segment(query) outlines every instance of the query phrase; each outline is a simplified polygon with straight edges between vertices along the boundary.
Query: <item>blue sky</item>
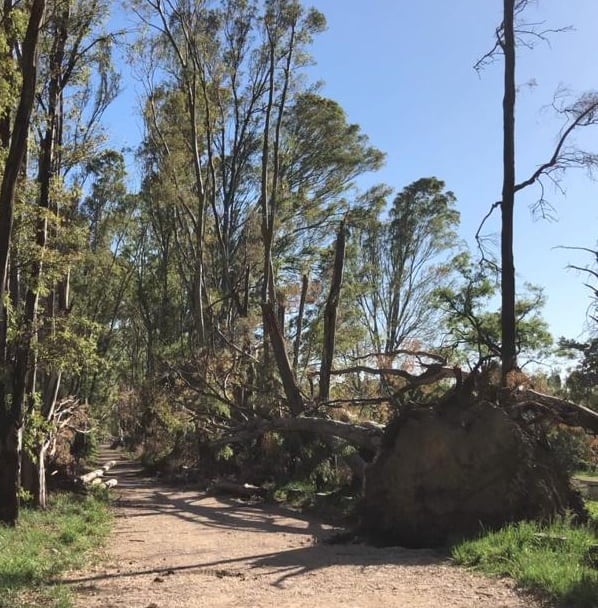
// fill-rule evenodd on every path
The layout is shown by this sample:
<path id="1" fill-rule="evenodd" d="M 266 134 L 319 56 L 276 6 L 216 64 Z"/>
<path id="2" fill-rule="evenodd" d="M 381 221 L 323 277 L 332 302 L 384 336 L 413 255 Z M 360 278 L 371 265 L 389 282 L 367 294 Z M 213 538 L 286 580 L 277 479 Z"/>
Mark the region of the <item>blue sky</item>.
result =
<path id="1" fill-rule="evenodd" d="M 359 124 L 374 144 L 388 154 L 385 169 L 363 180 L 364 186 L 383 181 L 398 190 L 419 177 L 435 175 L 456 194 L 462 218 L 461 237 L 471 243 L 478 226 L 490 205 L 501 197 L 501 136 L 502 65 L 499 60 L 478 75 L 472 66 L 493 44 L 493 33 L 500 20 L 501 0 L 368 0 L 315 0 L 306 3 L 325 13 L 329 28 L 316 39 L 312 52 L 316 64 L 309 71 L 311 79 L 323 81 L 322 93 L 340 102 L 351 121 Z M 518 55 L 517 180 L 521 181 L 551 155 L 562 122 L 550 107 L 556 90 L 564 86 L 573 94 L 598 87 L 598 73 L 595 62 L 598 52 L 598 2 L 594 0 L 541 0 L 530 7 L 529 20 L 546 23 L 541 28 L 575 27 L 574 31 L 550 35 L 550 45 L 541 42 L 532 50 L 521 48 Z M 534 219 L 529 207 L 538 199 L 538 189 L 527 189 L 517 198 L 515 263 L 520 285 L 526 280 L 544 287 L 548 299 L 544 314 L 555 336 L 579 337 L 583 330 L 590 295 L 580 274 L 566 269 L 568 263 L 584 265 L 592 260 L 580 253 L 557 248 L 564 245 L 593 247 L 598 240 L 598 184 L 580 169 L 566 174 L 561 183 L 564 194 L 549 185 L 544 196 L 552 203 L 557 222 Z M 126 83 L 126 90 L 106 117 L 115 145 L 137 145 L 141 132 L 140 119 L 135 117 L 136 94 L 132 83 Z M 598 152 L 598 127 L 577 139 L 588 149 Z M 498 231 L 497 221 L 489 224 L 488 232 Z"/>
<path id="2" fill-rule="evenodd" d="M 426 0 L 419 2 L 388 0 L 317 0 L 311 3 L 328 17 L 328 30 L 317 39 L 312 52 L 317 63 L 311 73 L 325 82 L 324 93 L 340 102 L 352 121 L 359 123 L 374 143 L 388 154 L 386 168 L 374 177 L 399 189 L 421 176 L 436 175 L 457 195 L 462 221 L 461 235 L 471 243 L 480 221 L 491 203 L 501 197 L 501 132 L 502 66 L 499 61 L 479 75 L 471 67 L 491 46 L 503 3 L 498 0 Z M 575 31 L 550 35 L 551 44 L 539 43 L 534 50 L 521 49 L 518 56 L 517 175 L 521 181 L 550 156 L 561 124 L 554 112 L 548 108 L 558 87 L 566 87 L 574 93 L 598 87 L 598 73 L 594 59 L 598 56 L 598 3 L 594 0 L 540 0 L 529 13 L 529 20 L 546 22 L 542 29 L 573 25 Z M 545 315 L 555 335 L 577 336 L 583 329 L 589 298 L 581 276 L 565 269 L 568 263 L 582 264 L 592 261 L 581 254 L 554 248 L 563 245 L 594 246 L 598 239 L 598 185 L 579 169 L 563 177 L 564 196 L 550 186 L 544 195 L 554 206 L 558 222 L 534 220 L 529 208 L 538 198 L 537 188 L 522 192 L 517 199 L 515 262 L 520 282 L 529 281 L 545 287 L 548 299 Z M 598 128 L 582 137 L 585 145 L 598 152 Z"/>

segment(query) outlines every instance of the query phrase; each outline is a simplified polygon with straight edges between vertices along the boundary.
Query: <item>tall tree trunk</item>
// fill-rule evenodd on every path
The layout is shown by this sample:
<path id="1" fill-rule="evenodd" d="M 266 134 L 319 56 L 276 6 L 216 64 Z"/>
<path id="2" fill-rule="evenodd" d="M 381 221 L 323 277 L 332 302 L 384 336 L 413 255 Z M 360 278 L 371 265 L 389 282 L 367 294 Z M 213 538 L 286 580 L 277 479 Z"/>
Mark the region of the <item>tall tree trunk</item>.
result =
<path id="1" fill-rule="evenodd" d="M 17 523 L 19 511 L 19 495 L 21 464 L 22 442 L 22 425 L 21 420 L 15 420 L 13 412 L 5 411 L 3 407 L 0 411 L 0 515 L 0 522 L 13 526 Z"/>
<path id="2" fill-rule="evenodd" d="M 8 256 L 12 227 L 15 192 L 17 182 L 25 155 L 31 112 L 33 107 L 37 77 L 37 49 L 40 25 L 45 9 L 45 0 L 33 0 L 31 7 L 27 30 L 22 47 L 21 69 L 22 73 L 22 82 L 19 101 L 15 116 L 9 149 L 5 164 L 3 178 L 0 187 L 0 301 L 4 296 L 7 280 Z"/>
<path id="3" fill-rule="evenodd" d="M 514 24 L 515 0 L 504 0 L 503 40 L 501 44 L 504 55 L 503 139 L 503 180 L 501 210 L 502 217 L 501 238 L 501 287 L 502 303 L 501 312 L 502 384 L 506 386 L 508 373 L 517 368 L 515 301 L 515 272 L 513 256 L 513 224 L 515 185 L 515 104 L 516 99 L 515 78 L 515 47 Z"/>
<path id="4" fill-rule="evenodd" d="M 2 180 L 0 187 L 0 301 L 3 301 L 7 286 L 8 266 L 8 256 L 10 247 L 16 186 L 25 157 L 31 112 L 33 107 L 37 77 L 37 51 L 40 26 L 45 9 L 45 0 L 33 0 L 30 8 L 28 25 L 22 47 L 21 65 L 22 75 L 22 84 Z M 24 387 L 28 364 L 28 354 L 19 348 L 14 370 L 13 393 L 11 403 L 7 404 L 5 384 L 0 388 L 0 522 L 15 526 L 19 513 L 19 498 L 22 431 L 24 408 L 23 400 L 19 394 Z M 10 367 L 8 359 L 3 355 L 2 365 L 6 375 Z M 2 305 L 0 324 L 6 327 L 6 311 Z"/>
<path id="5" fill-rule="evenodd" d="M 30 328 L 28 336 L 29 343 L 23 346 L 33 351 L 27 357 L 29 369 L 25 369 L 27 380 L 25 384 L 25 394 L 21 397 L 24 403 L 30 402 L 37 389 L 38 371 L 34 344 L 40 339 L 38 328 L 38 312 L 40 296 L 40 285 L 43 273 L 44 256 L 48 241 L 48 212 L 52 207 L 51 192 L 52 180 L 57 170 L 56 153 L 59 135 L 62 82 L 63 64 L 68 33 L 67 26 L 70 10 L 68 1 L 62 9 L 51 16 L 51 23 L 53 40 L 49 58 L 50 72 L 49 76 L 45 131 L 44 136 L 40 144 L 37 181 L 39 186 L 38 207 L 41 213 L 37 222 L 36 243 L 39 257 L 33 262 L 31 270 L 31 286 L 26 296 L 25 320 Z M 42 508 L 46 507 L 45 488 L 45 471 L 46 437 L 42 436 L 35 448 L 37 473 L 35 483 L 32 489 L 36 503 Z M 47 315 L 53 318 L 56 313 L 55 306 L 51 304 L 55 296 L 55 290 L 50 294 Z M 53 401 L 55 382 L 50 382 L 52 396 L 43 395 L 44 402 Z M 40 413 L 45 420 L 51 423 L 51 418 L 47 417 L 48 407 L 42 406 Z"/>

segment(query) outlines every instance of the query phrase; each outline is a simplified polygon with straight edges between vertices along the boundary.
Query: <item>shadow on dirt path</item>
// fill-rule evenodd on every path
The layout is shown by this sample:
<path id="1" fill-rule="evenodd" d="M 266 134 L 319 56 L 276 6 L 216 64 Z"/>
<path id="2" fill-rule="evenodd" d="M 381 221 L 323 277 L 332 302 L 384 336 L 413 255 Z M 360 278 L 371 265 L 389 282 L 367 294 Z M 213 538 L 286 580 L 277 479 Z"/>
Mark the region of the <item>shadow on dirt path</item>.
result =
<path id="1" fill-rule="evenodd" d="M 168 488 L 143 475 L 140 467 L 112 449 L 104 448 L 101 452 L 102 461 L 117 460 L 109 475 L 118 479 L 115 504 L 115 526 L 103 563 L 86 571 L 73 573 L 61 581 L 75 587 L 78 608 L 191 608 L 224 606 L 234 608 L 290 608 L 411 607 L 416 608 L 463 607 L 521 608 L 534 606 L 530 599 L 517 594 L 511 582 L 486 579 L 454 567 L 440 554 L 427 550 L 409 550 L 398 547 L 376 548 L 360 544 L 332 545 L 319 542 L 335 530 L 312 517 L 272 505 L 253 504 L 234 499 L 209 496 L 201 492 Z"/>

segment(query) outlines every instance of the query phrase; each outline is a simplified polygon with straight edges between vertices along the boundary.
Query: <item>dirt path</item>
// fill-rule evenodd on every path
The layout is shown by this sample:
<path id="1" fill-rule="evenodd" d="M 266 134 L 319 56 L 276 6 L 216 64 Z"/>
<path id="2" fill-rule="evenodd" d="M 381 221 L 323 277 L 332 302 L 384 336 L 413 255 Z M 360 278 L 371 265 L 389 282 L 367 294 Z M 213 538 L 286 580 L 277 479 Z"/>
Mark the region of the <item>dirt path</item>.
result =
<path id="1" fill-rule="evenodd" d="M 450 565 L 446 559 L 433 551 L 396 548 L 379 549 L 357 544 L 333 545 L 317 543 L 318 539 L 330 535 L 330 529 L 316 520 L 275 506 L 251 505 L 236 500 L 211 497 L 197 492 L 173 490 L 138 476 L 138 470 L 129 462 L 121 461 L 113 472 L 119 481 L 115 528 L 107 552 L 107 558 L 101 567 L 73 574 L 66 581 L 76 588 L 78 608 L 197 608 L 201 607 L 270 608 L 354 608 L 358 607 L 461 608 L 519 608 L 535 606 L 529 599 L 517 594 L 511 582 L 486 579 Z M 115 458 L 114 453 L 104 452 L 105 458 Z"/>

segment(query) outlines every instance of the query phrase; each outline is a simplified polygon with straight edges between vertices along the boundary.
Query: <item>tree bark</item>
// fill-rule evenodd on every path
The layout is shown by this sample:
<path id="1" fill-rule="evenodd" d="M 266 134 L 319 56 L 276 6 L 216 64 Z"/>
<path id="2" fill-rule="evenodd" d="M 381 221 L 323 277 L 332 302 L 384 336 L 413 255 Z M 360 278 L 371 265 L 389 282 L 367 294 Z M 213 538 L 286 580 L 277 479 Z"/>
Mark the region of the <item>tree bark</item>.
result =
<path id="1" fill-rule="evenodd" d="M 502 222 L 501 231 L 501 343 L 502 385 L 506 387 L 508 373 L 516 369 L 517 365 L 516 342 L 515 289 L 515 272 L 513 254 L 513 222 L 515 187 L 515 105 L 516 99 L 515 76 L 515 50 L 514 17 L 516 0 L 504 0 L 503 38 L 501 44 L 504 55 L 503 137 L 503 179 L 501 209 Z"/>
<path id="2" fill-rule="evenodd" d="M 25 154 L 29 128 L 31 112 L 33 107 L 37 77 L 37 50 L 40 25 L 45 9 L 45 0 L 33 0 L 30 11 L 28 25 L 22 47 L 21 69 L 22 73 L 22 82 L 19 100 L 10 140 L 10 144 L 5 164 L 3 178 L 0 187 L 0 301 L 3 300 L 7 281 L 8 257 L 12 227 L 14 202 L 16 186 Z"/>
<path id="3" fill-rule="evenodd" d="M 240 431 L 210 443 L 215 446 L 236 442 L 243 442 L 269 431 L 312 433 L 325 437 L 337 437 L 356 447 L 365 449 L 375 454 L 381 444 L 384 426 L 373 423 L 354 424 L 331 419 L 318 418 L 314 417 L 299 416 L 260 421 L 254 425 L 248 425 Z"/>
<path id="4" fill-rule="evenodd" d="M 300 298 L 300 303 L 296 323 L 296 333 L 293 346 L 293 371 L 296 378 L 297 376 L 302 335 L 303 321 L 306 301 L 309 284 L 309 280 L 307 275 L 303 275 L 302 280 L 302 286 Z"/>
<path id="5" fill-rule="evenodd" d="M 16 525 L 19 512 L 19 496 L 22 444 L 22 427 L 8 412 L 0 412 L 1 433 L 0 438 L 0 456 L 1 460 L 0 471 L 0 522 L 12 526 Z"/>
<path id="6" fill-rule="evenodd" d="M 320 368 L 319 391 L 319 400 L 324 402 L 329 400 L 330 380 L 334 352 L 337 312 L 343 275 L 345 252 L 345 229 L 344 222 L 341 222 L 338 232 L 335 251 L 335 257 L 330 290 L 325 307 L 324 318 L 324 333 L 322 355 L 322 359 Z"/>
<path id="7" fill-rule="evenodd" d="M 16 186 L 24 160 L 37 79 L 37 51 L 40 26 L 45 9 L 45 0 L 33 0 L 30 8 L 28 25 L 22 47 L 21 67 L 22 73 L 22 83 L 0 190 L 0 302 L 4 301 L 8 275 L 8 256 L 10 247 Z M 0 522 L 15 526 L 19 513 L 19 498 L 23 413 L 24 402 L 19 396 L 25 377 L 27 365 L 27 358 L 24 352 L 19 352 L 15 363 L 12 399 L 10 405 L 6 402 L 6 385 L 0 387 L 0 468 Z M 6 324 L 6 309 L 0 305 L 2 317 L 0 323 L 5 330 Z M 3 367 L 8 373 L 9 363 L 3 355 Z M 3 329 L 2 335 L 7 335 Z"/>
<path id="8" fill-rule="evenodd" d="M 305 409 L 303 399 L 292 370 L 287 354 L 285 342 L 276 317 L 272 303 L 262 303 L 262 309 L 266 332 L 270 339 L 274 355 L 281 378 L 291 413 L 295 416 L 300 415 Z"/>

